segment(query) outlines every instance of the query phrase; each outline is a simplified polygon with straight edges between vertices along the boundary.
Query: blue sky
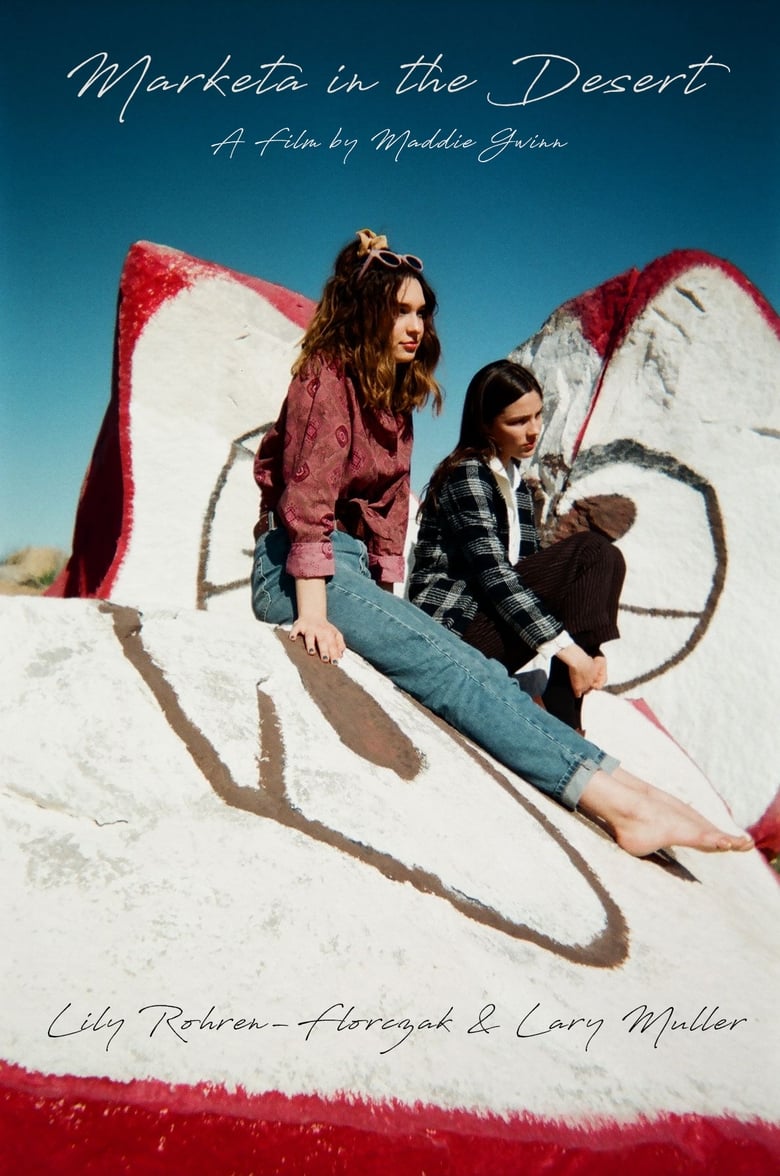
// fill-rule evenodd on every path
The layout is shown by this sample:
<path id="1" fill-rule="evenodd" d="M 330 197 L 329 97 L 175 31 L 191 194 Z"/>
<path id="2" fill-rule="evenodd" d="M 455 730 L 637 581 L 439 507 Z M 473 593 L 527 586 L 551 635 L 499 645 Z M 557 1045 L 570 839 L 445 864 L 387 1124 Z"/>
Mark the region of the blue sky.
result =
<path id="1" fill-rule="evenodd" d="M 738 265 L 774 305 L 780 305 L 778 115 L 773 5 L 764 0 L 727 3 L 703 0 L 585 0 L 434 0 L 407 6 L 380 0 L 245 2 L 10 0 L 2 19 L 0 241 L 0 556 L 28 543 L 69 546 L 78 493 L 109 396 L 115 300 L 123 259 L 131 241 L 147 238 L 317 297 L 337 249 L 363 225 L 387 234 L 394 249 L 420 254 L 439 297 L 446 409 L 443 417 L 418 416 L 413 482 L 418 491 L 457 433 L 462 393 L 472 371 L 526 339 L 560 303 L 614 275 L 677 248 L 705 249 Z M 79 64 L 102 52 L 128 76 L 98 98 L 99 81 L 78 96 L 95 67 Z M 384 130 L 418 140 L 475 141 L 472 147 L 380 149 Z M 494 147 L 491 142 L 535 140 L 562 147 Z M 214 149 L 241 129 L 241 144 Z"/>

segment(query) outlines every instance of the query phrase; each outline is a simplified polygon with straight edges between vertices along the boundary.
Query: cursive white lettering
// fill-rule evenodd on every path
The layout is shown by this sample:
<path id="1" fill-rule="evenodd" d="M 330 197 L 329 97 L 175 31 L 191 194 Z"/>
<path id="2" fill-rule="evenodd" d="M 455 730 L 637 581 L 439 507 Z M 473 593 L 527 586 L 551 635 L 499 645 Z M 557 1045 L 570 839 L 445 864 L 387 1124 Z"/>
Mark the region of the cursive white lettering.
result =
<path id="1" fill-rule="evenodd" d="M 570 58 L 556 54 L 530 54 L 513 59 L 512 67 L 529 67 L 536 71 L 525 87 L 522 97 L 511 100 L 501 100 L 489 91 L 485 98 L 490 105 L 504 107 L 524 106 L 553 97 L 574 86 L 582 74 L 578 64 Z M 704 88 L 707 83 L 699 78 L 709 68 L 731 71 L 729 66 L 714 60 L 709 54 L 705 60 L 689 64 L 690 75 L 685 72 L 669 74 L 657 79 L 646 73 L 633 82 L 633 75 L 626 73 L 617 74 L 611 78 L 605 78 L 599 73 L 587 78 L 580 87 L 582 94 L 601 93 L 608 94 L 632 92 L 638 94 L 655 89 L 661 94 L 678 82 L 685 83 L 681 94 L 688 96 Z M 546 88 L 539 88 L 543 78 Z"/>
<path id="2" fill-rule="evenodd" d="M 301 79 L 302 67 L 296 63 L 288 61 L 281 54 L 275 61 L 259 66 L 262 73 L 255 77 L 244 73 L 231 81 L 231 74 L 224 72 L 233 55 L 228 54 L 219 67 L 207 77 L 205 73 L 185 74 L 180 81 L 172 81 L 164 75 L 157 75 L 144 89 L 149 94 L 157 91 L 182 93 L 197 81 L 202 81 L 201 92 L 214 91 L 223 98 L 230 93 L 240 93 L 251 89 L 259 96 L 273 92 L 299 91 L 309 84 Z M 105 50 L 86 58 L 65 75 L 70 79 L 85 68 L 97 62 L 95 69 L 76 94 L 81 99 L 96 83 L 100 84 L 94 95 L 100 100 L 122 81 L 128 78 L 131 87 L 120 109 L 118 121 L 123 124 L 129 105 L 139 91 L 153 63 L 149 54 L 143 55 L 120 73 L 118 63 L 108 64 L 109 55 Z"/>

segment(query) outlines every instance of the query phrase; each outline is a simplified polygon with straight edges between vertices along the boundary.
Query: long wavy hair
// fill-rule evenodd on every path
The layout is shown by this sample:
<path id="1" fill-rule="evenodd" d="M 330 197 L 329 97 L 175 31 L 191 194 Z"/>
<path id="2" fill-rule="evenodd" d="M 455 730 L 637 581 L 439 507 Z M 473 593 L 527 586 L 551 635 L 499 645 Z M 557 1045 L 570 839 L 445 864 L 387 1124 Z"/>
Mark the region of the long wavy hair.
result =
<path id="1" fill-rule="evenodd" d="M 372 407 L 397 412 L 406 412 L 422 407 L 432 396 L 436 413 L 441 410 L 442 392 L 433 374 L 442 350 L 433 322 L 437 304 L 435 293 L 421 272 L 404 263 L 391 268 L 374 259 L 360 276 L 366 256 L 358 254 L 362 244 L 357 240 L 345 246 L 339 253 L 314 314 L 301 343 L 301 351 L 293 366 L 293 374 L 316 369 L 324 361 L 332 363 L 355 379 L 364 400 Z M 396 365 L 391 352 L 391 336 L 398 310 L 398 291 L 409 277 L 419 282 L 424 298 L 425 327 L 416 355 L 410 363 Z"/>
<path id="2" fill-rule="evenodd" d="M 510 360 L 503 359 L 487 364 L 474 375 L 467 388 L 463 408 L 459 438 L 456 447 L 436 467 L 425 490 L 420 510 L 427 506 L 437 509 L 439 491 L 452 470 L 464 460 L 476 457 L 488 463 L 499 452 L 489 433 L 490 427 L 503 410 L 528 393 L 534 392 L 543 397 L 541 385 L 534 374 L 523 366 Z"/>

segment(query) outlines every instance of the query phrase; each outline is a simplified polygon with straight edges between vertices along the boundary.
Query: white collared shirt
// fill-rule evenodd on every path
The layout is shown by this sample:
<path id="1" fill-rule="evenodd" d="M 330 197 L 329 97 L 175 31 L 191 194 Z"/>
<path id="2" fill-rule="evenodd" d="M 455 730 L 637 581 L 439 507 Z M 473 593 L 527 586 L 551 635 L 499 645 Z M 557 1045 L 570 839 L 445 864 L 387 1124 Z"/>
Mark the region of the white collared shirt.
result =
<path id="1" fill-rule="evenodd" d="M 509 536 L 507 552 L 509 563 L 514 567 L 520 557 L 520 520 L 516 492 L 523 475 L 522 467 L 512 460 L 507 468 L 498 456 L 493 456 L 488 464 L 493 474 L 506 505 L 509 529 Z M 565 629 L 561 633 L 538 647 L 536 653 L 544 658 L 552 657 L 575 642 Z"/>
<path id="2" fill-rule="evenodd" d="M 488 464 L 495 477 L 506 506 L 509 526 L 509 539 L 507 553 L 510 564 L 514 566 L 518 562 L 520 555 L 520 526 L 518 506 L 516 492 L 522 478 L 521 470 L 517 463 L 513 462 L 507 468 L 498 456 L 493 456 Z"/>

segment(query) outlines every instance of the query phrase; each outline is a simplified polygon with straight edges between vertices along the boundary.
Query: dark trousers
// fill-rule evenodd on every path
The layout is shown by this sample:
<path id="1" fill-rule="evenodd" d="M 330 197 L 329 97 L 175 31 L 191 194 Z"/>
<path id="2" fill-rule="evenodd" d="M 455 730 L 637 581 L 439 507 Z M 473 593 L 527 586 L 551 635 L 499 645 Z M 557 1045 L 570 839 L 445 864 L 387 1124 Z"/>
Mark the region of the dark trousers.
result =
<path id="1" fill-rule="evenodd" d="M 625 574 L 625 563 L 621 552 L 603 535 L 590 531 L 577 533 L 519 561 L 514 568 L 523 584 L 534 592 L 548 610 L 561 621 L 576 643 L 592 656 L 598 655 L 602 643 L 619 637 L 617 618 L 619 600 Z M 487 605 L 470 623 L 463 636 L 466 641 L 487 656 L 498 660 L 513 674 L 535 656 L 535 650 L 525 643 L 513 628 Z M 542 697 L 547 710 L 574 728 L 581 728 L 581 700 L 573 695 L 567 666 L 554 656 L 551 661 L 548 684 Z"/>

